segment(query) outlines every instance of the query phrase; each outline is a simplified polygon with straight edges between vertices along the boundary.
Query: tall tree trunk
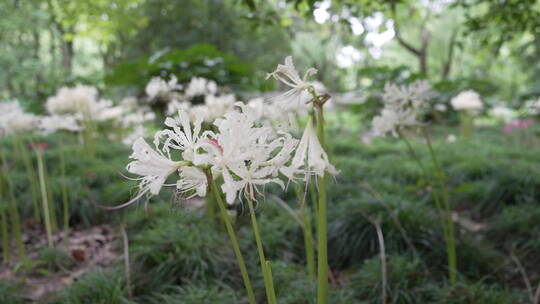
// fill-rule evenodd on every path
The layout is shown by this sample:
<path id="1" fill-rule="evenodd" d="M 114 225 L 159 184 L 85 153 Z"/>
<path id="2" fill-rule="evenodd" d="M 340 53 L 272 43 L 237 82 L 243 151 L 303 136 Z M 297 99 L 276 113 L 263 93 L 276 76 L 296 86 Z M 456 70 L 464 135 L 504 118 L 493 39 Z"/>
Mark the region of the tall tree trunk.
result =
<path id="1" fill-rule="evenodd" d="M 67 32 L 65 28 L 58 23 L 56 25 L 58 31 L 60 35 L 60 38 L 62 42 L 62 66 L 67 77 L 72 75 L 73 64 L 74 50 L 73 37 L 69 37 L 69 39 L 66 39 Z"/>
<path id="2" fill-rule="evenodd" d="M 73 63 L 74 50 L 73 41 L 71 40 L 64 40 L 63 43 L 62 50 L 63 58 L 62 56 L 62 61 L 63 67 L 65 72 L 68 77 L 72 75 Z"/>
<path id="3" fill-rule="evenodd" d="M 40 68 L 36 73 L 34 78 L 35 82 L 35 95 L 38 99 L 42 99 L 45 95 L 42 89 L 43 76 L 42 71 Z M 33 32 L 34 52 L 33 56 L 35 60 L 41 64 L 39 56 L 40 49 L 41 45 L 40 40 L 40 36 L 38 31 L 34 30 Z"/>
<path id="4" fill-rule="evenodd" d="M 453 61 L 454 57 L 454 50 L 457 39 L 457 35 L 458 31 L 457 28 L 453 30 L 448 47 L 448 51 L 446 60 L 444 61 L 443 66 L 441 77 L 441 80 L 447 80 L 451 71 Z"/>

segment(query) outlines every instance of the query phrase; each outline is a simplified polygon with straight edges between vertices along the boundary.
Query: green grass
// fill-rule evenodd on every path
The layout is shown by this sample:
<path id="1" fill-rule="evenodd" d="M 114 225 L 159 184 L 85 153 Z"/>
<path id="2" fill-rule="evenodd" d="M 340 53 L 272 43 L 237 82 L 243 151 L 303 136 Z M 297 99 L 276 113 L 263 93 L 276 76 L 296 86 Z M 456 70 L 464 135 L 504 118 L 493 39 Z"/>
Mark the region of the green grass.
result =
<path id="1" fill-rule="evenodd" d="M 404 143 L 390 137 L 375 139 L 371 145 L 361 143 L 359 134 L 349 131 L 329 134 L 332 139 L 332 160 L 342 172 L 328 185 L 329 213 L 329 261 L 333 277 L 330 294 L 333 303 L 379 303 L 382 292 L 380 250 L 375 227 L 370 219 L 379 219 L 384 236 L 387 259 L 387 303 L 518 303 L 527 297 L 522 278 L 509 257 L 513 251 L 520 259 L 533 285 L 540 283 L 539 233 L 536 223 L 540 222 L 540 146 L 518 143 L 504 136 L 499 129 L 478 129 L 472 140 L 449 143 L 443 140 L 452 129 L 436 128 L 434 146 L 447 176 L 452 206 L 461 216 L 485 227 L 475 232 L 457 225 L 458 284 L 451 289 L 446 278 L 446 255 L 444 238 L 430 191 L 415 163 L 408 157 Z M 105 141 L 98 141 L 96 157 L 92 159 L 82 155 L 76 143 L 60 147 L 60 139 L 55 136 L 44 139 L 50 144 L 45 156 L 58 213 L 61 199 L 57 149 L 65 149 L 68 187 L 70 194 L 71 224 L 79 227 L 124 221 L 129 235 L 133 297 L 128 297 L 121 257 L 111 269 L 99 270 L 86 274 L 71 286 L 56 295 L 55 303 L 246 303 L 242 280 L 222 223 L 211 224 L 202 211 L 186 211 L 181 204 L 171 204 L 172 193 L 166 193 L 149 201 L 148 212 L 140 204 L 122 211 L 104 211 L 96 207 L 96 203 L 113 205 L 126 201 L 134 191 L 135 184 L 120 176 L 129 160 L 130 149 Z M 271 264 L 279 303 L 310 304 L 315 302 L 315 284 L 308 279 L 301 228 L 284 209 L 268 197 L 259 203 L 256 210 L 265 251 Z M 235 225 L 258 300 L 265 302 L 264 285 L 258 269 L 258 258 L 246 206 L 238 206 Z M 32 215 L 30 195 L 26 190 L 23 167 L 16 163 L 10 170 L 19 205 L 25 218 Z M 59 264 L 60 253 L 43 251 L 40 260 L 47 271 L 60 271 L 70 265 Z M 2 283 L 0 287 L 0 303 L 17 303 L 17 285 Z M 431 171 L 427 147 L 413 135 L 411 143 Z M 293 185 L 281 196 L 295 211 L 298 207 Z M 267 187 L 267 192 L 280 193 L 275 187 Z"/>

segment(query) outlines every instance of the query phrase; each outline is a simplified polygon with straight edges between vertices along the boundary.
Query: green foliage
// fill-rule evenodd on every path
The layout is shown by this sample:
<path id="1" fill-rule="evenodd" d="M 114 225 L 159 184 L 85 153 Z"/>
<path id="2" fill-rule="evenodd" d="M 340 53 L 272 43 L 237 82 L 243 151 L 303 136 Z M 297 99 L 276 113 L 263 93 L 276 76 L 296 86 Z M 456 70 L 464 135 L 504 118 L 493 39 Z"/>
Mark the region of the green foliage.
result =
<path id="1" fill-rule="evenodd" d="M 421 262 L 410 256 L 392 255 L 386 257 L 386 283 L 387 301 L 390 303 L 428 303 L 429 299 L 425 293 L 426 286 L 430 281 Z M 382 271 L 380 258 L 377 256 L 366 261 L 358 271 L 353 276 L 350 284 L 355 287 L 358 298 L 363 300 L 367 300 L 368 303 L 374 303 L 379 302 L 382 294 Z"/>
<path id="2" fill-rule="evenodd" d="M 201 217 L 182 210 L 171 210 L 172 206 L 165 204 L 157 204 L 146 218 L 140 214 L 129 222 L 128 227 L 130 232 L 134 229 L 139 232 L 132 233 L 130 251 L 131 249 L 133 279 L 137 287 L 134 291 L 139 294 L 160 293 L 170 286 L 188 281 L 208 279 L 229 281 L 232 276 L 239 276 L 232 249 L 228 245 L 228 238 L 208 223 L 206 217 Z M 242 284 L 239 278 L 234 284 Z"/>
<path id="3" fill-rule="evenodd" d="M 52 303 L 63 304 L 119 304 L 130 303 L 127 299 L 124 279 L 117 270 L 102 270 L 98 269 L 84 275 L 78 280 L 60 294 Z"/>
<path id="4" fill-rule="evenodd" d="M 203 77 L 217 81 L 220 85 L 245 85 L 248 81 L 248 76 L 252 74 L 251 67 L 248 63 L 242 62 L 232 55 L 223 53 L 219 51 L 213 46 L 209 44 L 198 44 L 186 49 L 164 50 L 157 53 L 151 56 L 142 56 L 132 61 L 121 63 L 113 69 L 106 79 L 107 84 L 111 85 L 130 86 L 143 88 L 150 78 L 156 76 L 168 76 L 175 75 L 178 79 L 180 83 L 187 82 L 193 77 Z"/>
<path id="5" fill-rule="evenodd" d="M 219 286 L 216 284 L 199 284 L 189 283 L 182 286 L 173 286 L 164 293 L 154 295 L 145 299 L 144 303 L 153 304 L 195 304 L 204 303 L 213 304 L 236 303 L 240 302 L 233 290 L 226 286 Z"/>
<path id="6" fill-rule="evenodd" d="M 74 265 L 74 261 L 70 255 L 64 251 L 60 249 L 56 248 L 44 248 L 39 251 L 38 255 L 38 259 L 43 265 L 47 270 L 52 271 L 67 270 Z"/>
<path id="7" fill-rule="evenodd" d="M 11 282 L 5 281 L 3 280 L 0 284 L 0 303 L 21 304 L 25 303 L 24 299 L 23 298 L 20 294 L 19 286 L 18 285 Z"/>
<path id="8" fill-rule="evenodd" d="M 45 137 L 35 136 L 27 136 L 22 139 L 29 151 L 32 163 L 35 168 L 37 163 L 35 154 L 28 145 L 32 142 L 38 142 L 47 143 L 47 150 L 43 153 L 49 184 L 48 190 L 52 196 L 52 201 L 56 206 L 57 218 L 61 218 L 62 183 L 65 183 L 68 191 L 70 210 L 70 221 L 87 226 L 98 223 L 109 222 L 119 213 L 101 210 L 97 205 L 116 205 L 129 200 L 134 183 L 127 181 L 120 175 L 128 161 L 127 157 L 129 153 L 126 147 L 104 140 L 98 140 L 96 157 L 88 157 L 84 150 L 85 146 L 77 143 L 77 137 L 66 134 L 58 134 Z M 10 164 L 9 172 L 16 194 L 16 200 L 23 212 L 24 217 L 32 215 L 32 202 L 24 166 L 18 157 L 14 157 L 14 139 L 2 139 L 2 145 L 6 146 L 7 159 L 13 160 Z M 66 176 L 62 178 L 60 165 L 60 149 L 65 156 Z"/>
<path id="9" fill-rule="evenodd" d="M 522 204 L 505 208 L 501 213 L 490 219 L 489 228 L 488 236 L 500 246 L 507 248 L 511 248 L 514 246 L 523 249 L 537 251 L 540 249 L 540 240 L 537 231 L 531 228 L 532 223 L 536 223 L 540 222 L 540 209 L 537 203 Z"/>

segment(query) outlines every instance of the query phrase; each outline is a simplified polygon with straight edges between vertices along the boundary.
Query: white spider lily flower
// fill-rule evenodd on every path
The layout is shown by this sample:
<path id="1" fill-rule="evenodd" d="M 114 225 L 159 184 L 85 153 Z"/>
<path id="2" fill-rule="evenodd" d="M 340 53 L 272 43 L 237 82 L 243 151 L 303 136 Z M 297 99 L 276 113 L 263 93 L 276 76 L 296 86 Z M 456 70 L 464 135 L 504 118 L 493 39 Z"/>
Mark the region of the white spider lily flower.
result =
<path id="1" fill-rule="evenodd" d="M 174 100 L 167 104 L 167 112 L 166 110 L 167 115 L 174 115 L 174 114 L 179 112 L 180 111 L 184 111 L 189 112 L 189 111 L 191 107 L 191 103 L 186 101 L 182 101 Z"/>
<path id="2" fill-rule="evenodd" d="M 318 140 L 313 124 L 312 120 L 309 120 L 297 148 L 290 167 L 281 170 L 286 176 L 293 176 L 299 173 L 305 175 L 315 175 L 323 177 L 325 171 L 333 175 L 337 175 L 339 173 L 329 161 L 326 153 Z"/>
<path id="3" fill-rule="evenodd" d="M 446 112 L 447 110 L 447 106 L 444 104 L 438 103 L 440 104 L 436 104 L 434 107 L 435 110 L 441 112 Z"/>
<path id="4" fill-rule="evenodd" d="M 397 136 L 397 131 L 406 126 L 410 126 L 419 125 L 416 119 L 417 114 L 414 110 L 410 109 L 406 110 L 399 110 L 388 108 L 384 108 L 379 116 L 374 117 L 372 123 L 372 131 L 374 136 L 383 136 L 391 132 L 395 136 Z"/>
<path id="5" fill-rule="evenodd" d="M 147 192 L 153 195 L 157 195 L 168 177 L 170 175 L 186 164 L 186 162 L 177 161 L 173 161 L 162 153 L 155 150 L 150 147 L 143 138 L 138 138 L 133 145 L 133 152 L 130 158 L 135 159 L 127 165 L 128 172 L 142 176 L 143 177 L 137 179 L 141 181 L 139 186 L 141 191 L 138 197 Z"/>
<path id="6" fill-rule="evenodd" d="M 266 114 L 267 106 L 265 103 L 263 98 L 256 98 L 252 99 L 247 102 L 247 106 L 251 109 L 252 109 L 255 114 L 255 117 L 259 120 L 265 118 Z"/>
<path id="7" fill-rule="evenodd" d="M 213 95 L 217 93 L 218 88 L 216 82 L 200 77 L 193 77 L 190 81 L 186 88 L 185 93 L 188 97 L 194 97 L 200 95 Z"/>
<path id="8" fill-rule="evenodd" d="M 177 182 L 177 188 L 180 192 L 184 193 L 194 191 L 194 193 L 186 198 L 193 198 L 194 196 L 205 197 L 207 191 L 208 183 L 206 174 L 201 169 L 194 167 L 186 166 L 179 169 L 180 174 L 180 178 Z"/>
<path id="9" fill-rule="evenodd" d="M 26 113 L 17 100 L 13 101 L 5 102 L 0 102 L 0 113 L 2 113 L 0 116 L 0 135 L 5 136 L 28 131 L 33 130 L 35 126 L 38 121 L 38 117 L 34 114 Z"/>
<path id="10" fill-rule="evenodd" d="M 267 74 L 266 79 L 273 77 L 277 80 L 296 90 L 304 90 L 309 89 L 313 85 L 307 82 L 307 77 L 314 75 L 318 72 L 315 68 L 309 68 L 305 73 L 303 78 L 300 77 L 295 67 L 291 56 L 287 56 L 285 59 L 284 65 L 278 64 L 276 70 L 272 72 Z"/>
<path id="11" fill-rule="evenodd" d="M 277 176 L 279 171 L 291 180 L 291 176 L 288 176 L 289 171 L 288 173 L 287 169 L 283 170 L 291 159 L 293 153 L 298 145 L 299 141 L 291 136 L 290 134 L 283 131 L 277 133 L 281 136 L 274 141 L 279 141 L 281 150 L 272 158 L 268 162 L 273 168 L 272 176 Z"/>
<path id="12" fill-rule="evenodd" d="M 228 186 L 223 189 L 226 194 L 228 204 L 229 203 L 233 203 L 236 197 L 237 193 L 243 194 L 245 198 L 255 201 L 256 199 L 255 194 L 263 195 L 258 188 L 258 186 L 265 185 L 271 183 L 277 183 L 283 190 L 285 186 L 281 179 L 271 177 L 274 169 L 270 166 L 265 166 L 263 159 L 259 159 L 251 161 L 248 166 L 244 163 L 237 163 L 238 166 L 229 168 L 236 176 L 237 180 L 230 182 Z"/>
<path id="13" fill-rule="evenodd" d="M 308 82 L 307 78 L 316 74 L 317 70 L 314 68 L 309 68 L 305 73 L 303 77 L 301 78 L 295 67 L 291 56 L 287 56 L 285 60 L 284 64 L 278 64 L 276 70 L 267 74 L 266 79 L 272 77 L 290 87 L 292 88 L 280 96 L 280 98 L 293 103 L 297 106 L 310 100 L 311 96 L 309 90 L 315 90 L 313 83 Z M 274 98 L 278 100 L 279 98 Z"/>
<path id="14" fill-rule="evenodd" d="M 468 90 L 461 93 L 451 99 L 451 104 L 453 108 L 457 111 L 465 111 L 471 114 L 475 114 L 479 112 L 483 109 L 483 104 L 478 93 L 473 90 Z"/>
<path id="15" fill-rule="evenodd" d="M 87 119 L 108 119 L 113 113 L 106 113 L 112 106 L 112 102 L 108 100 L 102 100 L 98 99 L 98 90 L 94 87 L 82 85 L 78 85 L 74 87 L 63 87 L 59 89 L 56 95 L 48 98 L 46 102 L 47 111 L 51 114 L 56 115 L 82 115 Z"/>
<path id="16" fill-rule="evenodd" d="M 163 139 L 162 150 L 170 156 L 170 150 L 173 149 L 182 151 L 182 159 L 189 161 L 194 161 L 194 158 L 197 147 L 197 143 L 201 135 L 201 127 L 202 121 L 201 117 L 194 122 L 193 130 L 191 127 L 191 123 L 188 113 L 179 110 L 177 118 L 168 117 L 165 121 L 165 125 L 173 129 L 172 130 L 168 129 L 156 132 L 154 139 L 154 143 L 158 148 L 160 143 Z"/>
<path id="17" fill-rule="evenodd" d="M 388 83 L 385 84 L 384 91 L 382 98 L 385 104 L 385 105 L 403 108 L 405 106 L 413 108 L 420 108 L 425 102 L 438 95 L 432 88 L 431 84 L 425 80 L 419 80 L 407 85 L 399 85 Z"/>
<path id="18" fill-rule="evenodd" d="M 495 106 L 495 107 L 491 109 L 490 113 L 492 116 L 502 120 L 506 122 L 509 122 L 517 117 L 517 112 L 512 109 L 505 106 Z"/>
<path id="19" fill-rule="evenodd" d="M 57 115 L 52 115 L 50 116 L 44 116 L 39 118 L 38 126 L 44 134 L 48 134 L 53 133 L 59 130 L 64 130 L 72 132 L 77 132 L 82 130 L 82 127 L 79 125 L 77 117 L 70 115 L 65 115 L 61 116 Z"/>
<path id="20" fill-rule="evenodd" d="M 170 94 L 174 93 L 174 91 L 182 89 L 181 85 L 177 83 L 177 79 L 175 75 L 172 75 L 170 80 L 167 81 L 159 77 L 152 77 L 145 89 L 145 92 L 150 100 L 154 100 L 158 98 L 171 98 Z"/>
<path id="21" fill-rule="evenodd" d="M 225 114 L 223 118 L 217 120 L 214 124 L 217 128 L 217 133 L 207 132 L 205 139 L 201 140 L 199 146 L 203 153 L 199 153 L 194 163 L 198 165 L 211 165 L 213 170 L 222 174 L 224 182 L 221 188 L 225 194 L 227 203 L 233 204 L 238 196 L 254 199 L 256 195 L 261 195 L 262 193 L 259 187 L 270 183 L 274 183 L 284 187 L 284 183 L 276 177 L 282 166 L 290 160 L 291 153 L 296 143 L 291 136 L 280 132 L 277 137 L 272 137 L 274 130 L 265 126 L 258 126 L 256 120 L 256 111 L 246 105 L 239 103 L 240 111 L 235 110 Z"/>
<path id="22" fill-rule="evenodd" d="M 165 155 L 158 149 L 154 150 L 143 138 L 138 138 L 134 143 L 132 148 L 134 153 L 129 157 L 136 160 L 129 163 L 126 168 L 129 173 L 135 174 L 142 177 L 132 179 L 140 181 L 138 194 L 128 202 L 113 207 L 105 206 L 99 207 L 110 210 L 123 208 L 132 204 L 146 194 L 157 195 L 170 175 L 188 165 L 190 163 L 183 161 L 174 161 Z"/>
<path id="23" fill-rule="evenodd" d="M 207 113 L 206 117 L 206 121 L 212 121 L 218 118 L 222 117 L 227 113 L 234 109 L 234 106 L 236 102 L 236 96 L 233 94 L 228 94 L 219 96 L 209 95 L 205 96 L 205 104 Z"/>
<path id="24" fill-rule="evenodd" d="M 382 97 L 384 107 L 379 116 L 374 117 L 372 124 L 373 126 L 373 135 L 378 136 L 383 136 L 387 133 L 391 132 L 395 137 L 400 129 L 407 126 L 412 126 L 421 124 L 417 120 L 418 115 L 426 108 L 426 101 L 437 95 L 432 89 L 430 84 L 426 81 L 417 81 L 411 84 L 399 86 L 394 84 L 387 83 Z"/>

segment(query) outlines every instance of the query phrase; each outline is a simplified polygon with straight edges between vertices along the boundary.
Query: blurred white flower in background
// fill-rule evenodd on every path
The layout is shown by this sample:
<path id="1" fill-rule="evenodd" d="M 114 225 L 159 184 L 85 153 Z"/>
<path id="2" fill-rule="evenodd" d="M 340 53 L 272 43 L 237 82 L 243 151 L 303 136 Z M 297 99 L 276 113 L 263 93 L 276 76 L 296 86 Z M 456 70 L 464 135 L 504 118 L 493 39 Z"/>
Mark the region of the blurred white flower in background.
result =
<path id="1" fill-rule="evenodd" d="M 434 106 L 434 109 L 439 112 L 446 112 L 447 110 L 447 106 L 444 104 L 439 103 Z"/>
<path id="2" fill-rule="evenodd" d="M 427 107 L 427 101 L 437 95 L 428 82 L 424 80 L 419 80 L 408 85 L 399 85 L 387 83 L 382 94 L 382 99 L 384 106 L 379 116 L 374 117 L 372 124 L 372 131 L 375 136 L 382 136 L 391 132 L 395 137 L 400 129 L 407 126 L 419 125 L 417 119 L 419 115 Z"/>
<path id="3" fill-rule="evenodd" d="M 14 100 L 12 101 L 0 102 L 0 136 L 8 136 L 14 134 L 20 133 L 33 130 L 38 122 L 38 117 L 35 115 L 30 113 L 26 113 L 18 101 Z"/>
<path id="4" fill-rule="evenodd" d="M 534 116 L 540 114 L 540 98 L 538 99 L 534 99 L 525 101 L 523 108 L 526 114 Z"/>
<path id="5" fill-rule="evenodd" d="M 126 145 L 127 146 L 132 146 L 136 140 L 140 138 L 144 138 L 146 135 L 146 128 L 142 125 L 138 125 L 134 127 L 134 128 L 131 132 L 122 139 L 122 144 Z"/>
<path id="6" fill-rule="evenodd" d="M 217 84 L 213 80 L 209 80 L 201 77 L 193 77 L 190 81 L 185 91 L 186 96 L 191 97 L 202 95 L 216 95 L 218 88 Z"/>
<path id="7" fill-rule="evenodd" d="M 74 87 L 63 87 L 58 90 L 56 95 L 48 98 L 46 102 L 46 108 L 49 113 L 54 115 L 77 114 L 81 114 L 89 116 L 93 116 L 99 112 L 102 109 L 108 105 L 107 101 L 103 106 L 98 99 L 98 90 L 94 87 L 82 85 L 78 85 Z"/>
<path id="8" fill-rule="evenodd" d="M 166 113 L 168 115 L 173 115 L 179 111 L 187 111 L 191 108 L 191 104 L 189 101 L 185 101 L 173 100 L 167 104 L 167 108 Z"/>
<path id="9" fill-rule="evenodd" d="M 464 91 L 460 93 L 456 96 L 451 99 L 451 104 L 455 111 L 465 111 L 471 114 L 476 114 L 480 112 L 484 107 L 479 94 L 473 90 L 467 90 L 469 91 Z"/>
<path id="10" fill-rule="evenodd" d="M 77 117 L 70 115 L 51 115 L 49 116 L 43 116 L 39 118 L 38 127 L 44 134 L 48 134 L 56 132 L 62 130 L 73 132 L 77 132 L 82 130 L 82 127 L 79 125 Z"/>
<path id="11" fill-rule="evenodd" d="M 516 111 L 513 110 L 505 106 L 497 106 L 493 108 L 492 108 L 490 112 L 490 113 L 493 117 L 498 118 L 506 122 L 512 121 L 512 120 L 518 116 L 516 112 Z"/>
<path id="12" fill-rule="evenodd" d="M 407 85 L 399 85 L 388 83 L 384 86 L 384 91 L 382 95 L 385 105 L 400 107 L 409 103 L 413 107 L 417 108 L 421 106 L 430 99 L 436 97 L 437 93 L 433 89 L 430 83 L 425 80 L 419 80 Z"/>
<path id="13" fill-rule="evenodd" d="M 401 126 L 399 116 L 397 112 L 396 112 L 386 108 L 382 110 L 380 115 L 374 117 L 372 121 L 372 132 L 374 136 L 385 136 L 386 134 L 391 132 L 395 136 L 397 136 L 397 129 Z M 411 121 L 407 125 L 415 124 L 416 120 Z M 404 118 L 409 119 L 413 116 L 409 116 Z"/>
<path id="14" fill-rule="evenodd" d="M 150 101 L 158 99 L 171 99 L 174 97 L 170 94 L 174 94 L 175 91 L 182 89 L 182 85 L 178 84 L 176 76 L 172 75 L 170 80 L 167 81 L 159 77 L 152 77 L 145 89 L 145 91 Z"/>

